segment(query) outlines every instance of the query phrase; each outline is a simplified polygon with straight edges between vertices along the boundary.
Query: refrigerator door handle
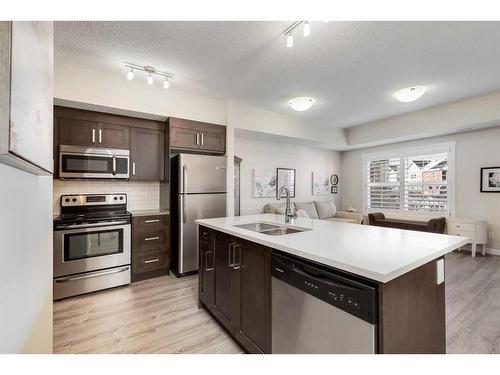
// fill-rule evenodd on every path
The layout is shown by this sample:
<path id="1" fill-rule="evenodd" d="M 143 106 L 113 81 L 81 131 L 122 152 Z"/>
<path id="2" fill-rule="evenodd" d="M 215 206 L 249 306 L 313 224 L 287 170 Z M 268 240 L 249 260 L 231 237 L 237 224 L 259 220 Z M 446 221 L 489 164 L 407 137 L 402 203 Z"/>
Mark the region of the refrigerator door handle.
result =
<path id="1" fill-rule="evenodd" d="M 182 193 L 187 193 L 187 166 L 185 163 L 183 166 L 183 170 L 182 187 Z"/>
<path id="2" fill-rule="evenodd" d="M 182 205 L 182 217 L 183 223 L 186 223 L 187 219 L 186 214 L 186 195 L 181 195 Z"/>

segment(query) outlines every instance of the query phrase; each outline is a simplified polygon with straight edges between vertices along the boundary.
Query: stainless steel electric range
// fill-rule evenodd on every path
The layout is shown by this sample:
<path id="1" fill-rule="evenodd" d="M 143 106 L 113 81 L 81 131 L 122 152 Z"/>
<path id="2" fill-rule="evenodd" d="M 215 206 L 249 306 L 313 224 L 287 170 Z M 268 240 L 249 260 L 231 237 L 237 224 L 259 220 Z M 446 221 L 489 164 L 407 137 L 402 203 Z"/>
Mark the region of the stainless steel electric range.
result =
<path id="1" fill-rule="evenodd" d="M 90 194 L 88 195 L 62 195 L 61 200 L 61 215 L 54 220 L 54 300 L 118 286 L 130 284 L 131 246 L 131 215 L 127 211 L 127 194 Z"/>

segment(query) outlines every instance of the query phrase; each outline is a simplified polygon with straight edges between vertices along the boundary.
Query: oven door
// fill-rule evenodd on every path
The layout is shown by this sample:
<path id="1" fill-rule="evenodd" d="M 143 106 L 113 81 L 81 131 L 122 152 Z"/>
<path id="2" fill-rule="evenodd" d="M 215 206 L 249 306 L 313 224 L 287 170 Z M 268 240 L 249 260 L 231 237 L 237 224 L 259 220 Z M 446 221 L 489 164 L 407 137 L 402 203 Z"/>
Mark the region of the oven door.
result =
<path id="1" fill-rule="evenodd" d="M 125 150 L 104 149 L 90 148 L 86 149 L 78 147 L 66 146 L 60 146 L 59 161 L 59 176 L 61 179 L 78 178 L 129 179 L 129 152 Z"/>
<path id="2" fill-rule="evenodd" d="M 131 261 L 131 241 L 130 224 L 118 225 L 108 225 L 103 226 L 89 227 L 82 228 L 58 230 L 54 231 L 54 277 L 58 277 L 119 266 L 130 265 Z"/>

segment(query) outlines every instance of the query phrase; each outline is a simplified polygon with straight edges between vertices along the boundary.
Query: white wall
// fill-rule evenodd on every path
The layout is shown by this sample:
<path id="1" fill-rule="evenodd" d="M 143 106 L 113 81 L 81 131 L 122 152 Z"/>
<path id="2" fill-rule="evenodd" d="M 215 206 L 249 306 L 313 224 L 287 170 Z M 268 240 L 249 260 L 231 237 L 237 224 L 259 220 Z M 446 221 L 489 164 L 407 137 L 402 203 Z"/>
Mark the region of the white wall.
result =
<path id="1" fill-rule="evenodd" d="M 456 141 L 455 150 L 455 211 L 457 217 L 463 217 L 488 220 L 488 231 L 494 231 L 497 238 L 489 240 L 488 247 L 500 250 L 500 194 L 488 193 L 480 193 L 480 167 L 500 166 L 500 127 L 493 128 L 421 140 L 350 151 L 342 153 L 343 186 L 342 207 L 352 206 L 360 210 L 362 209 L 362 160 L 363 154 L 401 148 L 427 145 L 452 141 Z"/>
<path id="2" fill-rule="evenodd" d="M 234 154 L 243 159 L 241 170 L 240 192 L 241 200 L 241 211 L 242 215 L 262 212 L 263 206 L 269 202 L 276 202 L 276 199 L 262 198 L 253 198 L 253 168 L 275 168 L 280 167 L 296 169 L 297 176 L 296 185 L 296 197 L 292 200 L 297 201 L 326 200 L 334 199 L 337 205 L 340 205 L 340 195 L 320 196 L 312 196 L 311 173 L 314 169 L 340 174 L 341 161 L 339 152 L 292 144 L 285 142 L 271 141 L 238 135 L 235 137 Z M 342 185 L 338 188 L 342 192 Z"/>
<path id="3" fill-rule="evenodd" d="M 29 174 L 0 163 L 0 332 L 0 353 L 52 353 L 52 266 L 53 262 L 52 247 L 52 177 L 42 177 Z"/>

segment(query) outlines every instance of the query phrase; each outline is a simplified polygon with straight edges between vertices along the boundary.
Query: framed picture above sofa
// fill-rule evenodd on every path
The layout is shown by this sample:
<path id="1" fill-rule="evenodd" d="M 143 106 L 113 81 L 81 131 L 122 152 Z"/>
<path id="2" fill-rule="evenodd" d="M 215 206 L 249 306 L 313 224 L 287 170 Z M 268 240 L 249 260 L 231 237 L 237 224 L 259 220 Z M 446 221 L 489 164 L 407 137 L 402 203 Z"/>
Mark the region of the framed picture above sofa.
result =
<path id="1" fill-rule="evenodd" d="M 323 171 L 312 171 L 312 195 L 316 196 L 325 195 L 331 195 L 330 186 L 330 173 Z"/>
<path id="2" fill-rule="evenodd" d="M 289 168 L 277 168 L 276 172 L 277 180 L 277 184 L 276 197 L 283 186 L 287 187 L 290 193 L 290 198 L 295 198 L 296 176 L 296 170 Z M 281 197 L 283 198 L 287 195 L 283 192 Z"/>
<path id="3" fill-rule="evenodd" d="M 500 167 L 487 167 L 485 168 L 481 168 L 481 175 L 480 192 L 491 192 L 500 193 Z"/>

